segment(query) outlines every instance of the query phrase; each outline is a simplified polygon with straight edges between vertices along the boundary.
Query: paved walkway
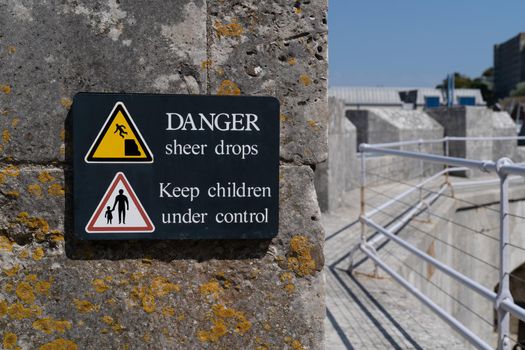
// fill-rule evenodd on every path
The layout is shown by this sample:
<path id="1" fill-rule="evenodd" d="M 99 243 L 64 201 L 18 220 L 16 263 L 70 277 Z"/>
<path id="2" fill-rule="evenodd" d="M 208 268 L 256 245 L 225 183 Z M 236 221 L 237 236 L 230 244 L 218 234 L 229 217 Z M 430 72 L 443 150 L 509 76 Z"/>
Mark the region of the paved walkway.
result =
<path id="1" fill-rule="evenodd" d="M 353 274 L 346 272 L 349 265 L 348 252 L 359 240 L 361 226 L 357 220 L 359 212 L 359 190 L 348 193 L 341 208 L 329 214 L 323 215 L 322 222 L 326 232 L 325 252 L 326 260 L 326 296 L 327 316 L 325 322 L 326 350 L 351 349 L 468 349 L 472 348 L 456 332 L 380 269 L 374 278 L 374 269 L 369 260 L 362 262 L 362 255 L 353 261 L 359 265 Z M 385 201 L 385 196 L 393 196 L 410 187 L 390 184 L 367 191 L 367 210 Z M 384 213 L 379 213 L 374 217 L 376 221 L 386 225 L 394 217 L 401 216 L 407 207 L 395 204 Z"/>

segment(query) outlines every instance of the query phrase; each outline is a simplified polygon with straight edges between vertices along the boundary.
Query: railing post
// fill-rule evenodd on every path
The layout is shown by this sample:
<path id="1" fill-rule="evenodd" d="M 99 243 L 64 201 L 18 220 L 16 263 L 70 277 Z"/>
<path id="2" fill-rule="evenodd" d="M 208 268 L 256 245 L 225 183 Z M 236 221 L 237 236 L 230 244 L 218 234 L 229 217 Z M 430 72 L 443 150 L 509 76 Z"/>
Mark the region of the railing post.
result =
<path id="1" fill-rule="evenodd" d="M 363 219 L 366 212 L 365 196 L 366 174 L 366 163 L 364 153 L 365 153 L 364 148 L 362 143 L 359 147 L 360 155 L 360 163 L 361 167 L 360 172 L 360 214 L 359 216 L 361 233 L 360 231 L 360 244 L 366 243 L 366 224 Z M 354 250 L 351 250 L 349 256 L 349 262 L 348 271 L 352 273 L 353 267 L 353 256 L 358 249 Z"/>
<path id="2" fill-rule="evenodd" d="M 448 157 L 449 155 L 449 141 L 448 137 L 445 137 L 445 145 L 444 143 L 445 149 L 445 156 Z M 445 175 L 445 180 L 448 185 L 449 183 L 449 174 L 447 171 Z M 449 168 L 448 167 L 448 164 L 445 164 L 445 169 Z"/>
<path id="3" fill-rule="evenodd" d="M 500 228 L 499 285 L 496 301 L 496 305 L 498 316 L 498 350 L 510 350 L 510 340 L 509 336 L 510 330 L 510 313 L 502 308 L 502 301 L 507 300 L 512 301 L 512 296 L 510 290 L 509 276 L 510 272 L 509 219 L 508 214 L 509 210 L 508 183 L 509 182 L 507 174 L 501 170 L 501 166 L 513 163 L 507 158 L 502 158 L 497 161 L 497 170 L 500 180 Z"/>
<path id="4" fill-rule="evenodd" d="M 360 146 L 361 166 L 360 191 L 360 218 L 363 217 L 365 214 L 366 209 L 365 200 L 366 173 L 366 163 L 364 155 L 365 152 L 363 150 Z M 366 225 L 364 221 L 360 219 L 361 229 L 361 243 L 366 243 Z"/>

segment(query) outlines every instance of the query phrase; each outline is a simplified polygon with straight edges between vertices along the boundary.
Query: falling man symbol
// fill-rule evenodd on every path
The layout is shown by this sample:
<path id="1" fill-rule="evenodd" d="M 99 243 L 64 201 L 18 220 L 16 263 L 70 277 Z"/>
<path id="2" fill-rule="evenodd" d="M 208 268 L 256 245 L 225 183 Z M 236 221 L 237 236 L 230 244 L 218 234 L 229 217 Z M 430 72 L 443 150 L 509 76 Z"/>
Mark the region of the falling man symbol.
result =
<path id="1" fill-rule="evenodd" d="M 125 137 L 123 136 L 129 134 L 123 130 L 127 128 L 126 127 L 125 125 L 120 125 L 117 123 L 115 124 L 116 128 L 114 132 L 114 135 L 118 130 L 120 136 L 123 138 Z"/>
<path id="2" fill-rule="evenodd" d="M 118 210 L 118 214 L 119 224 L 125 224 L 126 212 L 126 210 L 129 210 L 129 204 L 127 196 L 123 194 L 124 190 L 120 189 L 119 191 L 119 195 L 116 196 L 114 204 L 112 210 L 114 210 L 116 205 Z"/>

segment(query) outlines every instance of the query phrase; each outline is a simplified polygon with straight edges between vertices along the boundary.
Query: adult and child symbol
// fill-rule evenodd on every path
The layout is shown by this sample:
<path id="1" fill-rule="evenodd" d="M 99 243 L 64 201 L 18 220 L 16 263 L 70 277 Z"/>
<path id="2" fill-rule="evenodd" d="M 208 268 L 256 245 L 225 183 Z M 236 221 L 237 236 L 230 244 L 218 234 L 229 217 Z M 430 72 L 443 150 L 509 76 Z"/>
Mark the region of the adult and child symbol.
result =
<path id="1" fill-rule="evenodd" d="M 124 190 L 120 188 L 119 193 L 120 194 L 115 197 L 115 201 L 112 208 L 109 206 L 106 207 L 105 217 L 107 221 L 107 224 L 112 224 L 113 215 L 112 213 L 117 205 L 118 212 L 119 224 L 126 224 L 125 220 L 126 216 L 126 210 L 129 210 L 129 202 L 127 196 L 123 194 Z"/>

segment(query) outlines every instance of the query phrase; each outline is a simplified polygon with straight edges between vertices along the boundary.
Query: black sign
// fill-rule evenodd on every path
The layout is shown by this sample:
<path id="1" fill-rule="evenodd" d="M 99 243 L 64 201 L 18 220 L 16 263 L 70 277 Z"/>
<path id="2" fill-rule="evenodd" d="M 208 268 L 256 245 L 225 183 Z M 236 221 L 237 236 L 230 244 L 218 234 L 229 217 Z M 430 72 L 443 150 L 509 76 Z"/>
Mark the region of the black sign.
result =
<path id="1" fill-rule="evenodd" d="M 75 97 L 73 107 L 74 199 L 74 225 L 77 236 L 82 239 L 258 239 L 275 237 L 278 229 L 279 135 L 279 104 L 277 99 L 269 97 L 132 94 L 79 93 Z"/>

